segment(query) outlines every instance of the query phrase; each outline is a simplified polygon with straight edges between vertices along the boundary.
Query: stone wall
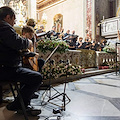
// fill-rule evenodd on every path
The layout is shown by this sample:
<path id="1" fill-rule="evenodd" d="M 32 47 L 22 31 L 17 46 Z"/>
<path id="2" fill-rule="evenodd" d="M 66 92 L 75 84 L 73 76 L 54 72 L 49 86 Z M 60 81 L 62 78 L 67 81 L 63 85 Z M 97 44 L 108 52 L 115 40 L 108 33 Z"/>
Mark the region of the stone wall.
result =
<path id="1" fill-rule="evenodd" d="M 84 0 L 65 0 L 65 1 L 54 6 L 46 8 L 44 11 L 39 11 L 39 18 L 38 18 L 40 21 L 39 25 L 40 24 L 42 24 L 42 17 L 43 13 L 45 13 L 47 17 L 46 31 L 47 31 L 51 30 L 53 23 L 53 19 L 56 14 L 62 14 L 63 16 L 63 28 L 66 30 L 63 32 L 66 32 L 69 28 L 72 33 L 72 30 L 75 30 L 78 35 L 83 37 L 83 25 L 85 24 L 83 18 L 84 13 L 83 10 L 83 6 L 84 6 L 83 4 Z"/>

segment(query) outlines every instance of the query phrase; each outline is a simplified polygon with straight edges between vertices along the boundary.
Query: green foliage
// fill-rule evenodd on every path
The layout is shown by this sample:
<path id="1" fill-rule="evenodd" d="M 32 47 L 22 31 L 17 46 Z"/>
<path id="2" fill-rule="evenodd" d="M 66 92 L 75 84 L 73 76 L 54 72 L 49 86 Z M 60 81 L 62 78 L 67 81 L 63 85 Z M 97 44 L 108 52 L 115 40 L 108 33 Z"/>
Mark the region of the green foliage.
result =
<path id="1" fill-rule="evenodd" d="M 67 43 L 61 40 L 55 38 L 51 38 L 51 40 L 48 38 L 44 39 L 42 39 L 38 41 L 38 47 L 37 47 L 41 52 L 46 53 L 48 51 L 53 51 L 56 46 L 59 45 L 59 46 L 56 51 L 56 52 L 63 53 L 67 50 L 68 50 L 68 46 Z"/>
<path id="2" fill-rule="evenodd" d="M 103 51 L 104 51 L 108 53 L 115 53 L 116 52 L 115 48 L 113 48 L 109 46 L 105 46 L 103 49 Z"/>

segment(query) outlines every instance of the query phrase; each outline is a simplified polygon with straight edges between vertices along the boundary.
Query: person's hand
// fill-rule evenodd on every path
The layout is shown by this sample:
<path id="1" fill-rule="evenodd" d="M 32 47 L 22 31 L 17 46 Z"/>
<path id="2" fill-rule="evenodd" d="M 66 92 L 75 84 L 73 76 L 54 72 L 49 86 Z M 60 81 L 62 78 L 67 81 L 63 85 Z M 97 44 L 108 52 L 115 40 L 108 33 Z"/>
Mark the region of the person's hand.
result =
<path id="1" fill-rule="evenodd" d="M 38 58 L 39 56 L 39 54 L 38 53 L 34 53 L 36 54 L 35 57 Z"/>
<path id="2" fill-rule="evenodd" d="M 35 45 L 36 49 L 38 45 L 38 42 L 36 42 Z"/>
<path id="3" fill-rule="evenodd" d="M 85 48 L 89 47 L 89 45 L 86 45 Z"/>

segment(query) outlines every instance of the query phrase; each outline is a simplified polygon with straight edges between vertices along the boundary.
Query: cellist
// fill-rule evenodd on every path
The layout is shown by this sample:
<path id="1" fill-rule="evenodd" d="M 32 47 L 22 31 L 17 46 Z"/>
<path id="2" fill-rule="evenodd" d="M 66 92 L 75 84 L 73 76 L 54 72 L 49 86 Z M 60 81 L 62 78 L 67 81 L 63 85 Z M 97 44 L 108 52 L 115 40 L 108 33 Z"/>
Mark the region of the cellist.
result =
<path id="1" fill-rule="evenodd" d="M 32 43 L 29 39 L 23 38 L 18 35 L 15 31 L 13 27 L 15 23 L 16 16 L 15 11 L 11 8 L 7 6 L 2 6 L 4 7 L 0 7 L 0 57 L 1 55 L 0 62 L 0 76 L 1 80 L 8 81 L 14 81 L 22 83 L 23 85 L 20 89 L 21 94 L 26 108 L 27 109 L 26 112 L 28 112 L 32 114 L 35 110 L 35 114 L 38 111 L 39 112 L 36 115 L 40 114 L 41 110 L 39 110 L 39 111 L 29 107 L 31 98 L 34 92 L 37 91 L 40 86 L 42 81 L 42 77 L 40 73 L 27 68 L 22 67 L 21 62 L 20 50 L 26 49 L 31 47 Z M 21 106 L 16 96 L 16 98 L 13 102 L 9 103 L 6 107 L 8 109 L 6 110 L 15 111 L 21 110 Z"/>

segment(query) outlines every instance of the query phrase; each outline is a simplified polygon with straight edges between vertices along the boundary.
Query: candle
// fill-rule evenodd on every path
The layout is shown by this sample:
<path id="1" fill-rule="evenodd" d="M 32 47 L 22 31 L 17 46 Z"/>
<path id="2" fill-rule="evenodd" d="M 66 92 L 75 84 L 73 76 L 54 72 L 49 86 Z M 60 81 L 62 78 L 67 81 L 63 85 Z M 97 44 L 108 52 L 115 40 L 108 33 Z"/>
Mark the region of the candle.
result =
<path id="1" fill-rule="evenodd" d="M 104 21 L 104 17 L 103 15 L 103 19 Z"/>

